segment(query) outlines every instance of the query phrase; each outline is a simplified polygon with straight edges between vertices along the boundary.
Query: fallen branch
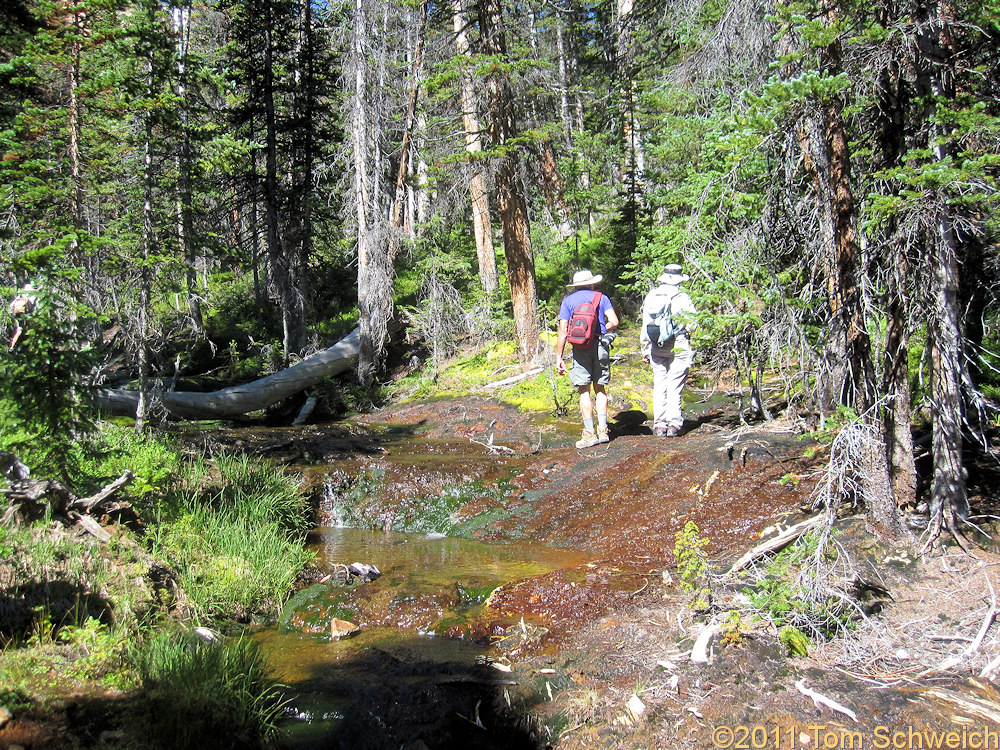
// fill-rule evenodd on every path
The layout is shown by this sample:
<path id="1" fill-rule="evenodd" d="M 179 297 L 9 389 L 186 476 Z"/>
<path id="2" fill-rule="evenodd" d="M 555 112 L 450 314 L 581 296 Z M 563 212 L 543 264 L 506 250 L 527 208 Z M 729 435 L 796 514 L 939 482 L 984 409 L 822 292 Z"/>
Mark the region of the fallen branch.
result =
<path id="1" fill-rule="evenodd" d="M 324 379 L 338 374 L 348 369 L 360 350 L 360 331 L 356 329 L 333 346 L 281 371 L 253 382 L 207 393 L 153 391 L 149 393 L 150 407 L 163 410 L 170 418 L 189 419 L 224 419 L 237 417 L 252 411 L 265 409 L 288 397 L 309 389 Z M 119 389 L 98 391 L 98 404 L 103 414 L 134 417 L 138 403 L 139 391 Z"/>
<path id="2" fill-rule="evenodd" d="M 102 527 L 94 518 L 74 512 L 67 514 L 79 526 L 102 542 L 108 542 L 111 538 L 111 534 Z"/>
<path id="3" fill-rule="evenodd" d="M 1000 656 L 998 656 L 993 659 L 984 667 L 979 676 L 991 679 L 993 674 L 1000 666 Z"/>
<path id="4" fill-rule="evenodd" d="M 318 403 L 318 398 L 314 396 L 309 396 L 296 417 L 293 421 L 291 426 L 299 426 L 306 423 L 311 416 Z"/>
<path id="5" fill-rule="evenodd" d="M 997 608 L 997 600 L 995 592 L 988 576 L 983 573 L 991 596 L 991 603 L 987 613 L 981 624 L 977 634 L 966 649 L 959 654 L 948 658 L 935 668 L 930 668 L 919 674 L 922 677 L 935 672 L 948 670 L 956 666 L 978 650 L 981 646 L 987 632 L 995 619 Z"/>
<path id="6" fill-rule="evenodd" d="M 996 724 L 1000 724 L 1000 710 L 995 702 L 986 700 L 979 697 L 963 694 L 943 688 L 932 688 L 921 692 L 922 696 L 928 696 L 950 704 L 967 716 L 971 715 L 976 716 Z M 974 680 L 969 680 L 975 687 L 980 685 Z"/>
<path id="7" fill-rule="evenodd" d="M 479 389 L 483 390 L 508 385 L 521 381 L 539 374 L 546 368 L 542 367 L 536 367 L 526 372 L 502 380 L 496 381 L 482 385 Z"/>
<path id="8" fill-rule="evenodd" d="M 800 679 L 795 684 L 796 689 L 802 694 L 812 700 L 817 707 L 821 705 L 841 713 L 851 718 L 853 721 L 858 722 L 858 719 L 854 711 L 835 701 L 824 695 L 806 687 L 804 679 Z"/>
<path id="9" fill-rule="evenodd" d="M 712 637 L 720 630 L 720 626 L 714 618 L 710 623 L 705 626 L 699 633 L 692 648 L 691 657 L 691 661 L 697 663 L 707 663 L 710 658 L 709 647 Z"/>
<path id="10" fill-rule="evenodd" d="M 97 505 L 118 492 L 123 487 L 129 483 L 135 476 L 131 471 L 126 470 L 121 477 L 107 485 L 94 495 L 88 498 L 75 499 L 70 504 L 71 507 L 80 509 L 85 512 L 89 512 Z"/>
<path id="11" fill-rule="evenodd" d="M 789 527 L 774 537 L 749 550 L 734 563 L 727 573 L 732 574 L 744 568 L 751 562 L 757 558 L 780 550 L 807 532 L 826 517 L 823 515 L 818 515 Z"/>

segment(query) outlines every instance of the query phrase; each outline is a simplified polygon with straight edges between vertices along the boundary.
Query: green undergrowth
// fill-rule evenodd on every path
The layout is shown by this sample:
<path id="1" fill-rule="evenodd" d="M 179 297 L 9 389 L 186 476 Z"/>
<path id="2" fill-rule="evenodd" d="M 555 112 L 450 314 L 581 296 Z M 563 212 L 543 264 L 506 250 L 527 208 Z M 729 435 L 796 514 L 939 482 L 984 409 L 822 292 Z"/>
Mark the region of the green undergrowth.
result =
<path id="1" fill-rule="evenodd" d="M 313 560 L 304 539 L 312 524 L 310 505 L 301 480 L 258 458 L 193 455 L 163 436 L 138 435 L 131 430 L 106 423 L 85 447 L 85 473 L 71 489 L 83 497 L 129 470 L 136 478 L 114 497 L 123 509 L 109 541 L 101 542 L 51 514 L 26 526 L 0 525 L 0 685 L 3 689 L 1 704 L 18 714 L 59 710 L 69 696 L 116 688 L 147 702 L 150 731 L 122 726 L 125 747 L 192 747 L 205 737 L 221 738 L 213 748 L 264 741 L 273 730 L 276 703 L 274 683 L 265 674 L 261 655 L 242 641 L 207 649 L 182 632 L 200 625 L 231 633 L 242 623 L 275 621 L 300 571 Z"/>
<path id="2" fill-rule="evenodd" d="M 155 552 L 173 561 L 191 612 L 197 618 L 212 621 L 229 617 L 242 621 L 261 616 L 273 619 L 299 571 L 311 560 L 311 554 L 304 547 L 304 537 L 310 526 L 309 507 L 299 482 L 276 468 L 249 457 L 219 455 L 210 463 L 195 461 L 187 465 L 187 475 L 176 492 L 161 502 L 157 509 L 157 522 L 149 537 Z"/>
<path id="3" fill-rule="evenodd" d="M 151 747 L 167 749 L 245 747 L 252 738 L 264 744 L 278 735 L 277 723 L 284 710 L 281 687 L 272 676 L 260 648 L 252 641 L 241 638 L 222 644 L 212 643 L 187 632 L 169 630 L 158 633 L 130 654 L 144 692 L 141 708 L 131 717 L 129 725 L 133 735 L 147 737 Z"/>
<path id="4" fill-rule="evenodd" d="M 824 640 L 840 636 L 855 628 L 859 610 L 831 584 L 832 577 L 837 574 L 839 552 L 835 546 L 827 542 L 823 549 L 819 549 L 820 539 L 819 534 L 808 534 L 780 552 L 743 587 L 743 592 L 749 600 L 752 613 L 773 624 L 779 634 L 779 639 L 791 655 L 806 655 L 813 640 Z"/>
<path id="5" fill-rule="evenodd" d="M 495 341 L 459 355 L 435 367 L 431 366 L 402 378 L 392 386 L 391 396 L 401 401 L 420 401 L 438 398 L 458 398 L 475 394 L 489 396 L 525 412 L 577 417 L 577 390 L 566 375 L 557 375 L 554 365 L 556 337 L 552 330 L 541 336 L 547 352 L 531 365 L 525 365 L 519 360 L 516 344 L 512 341 Z M 642 361 L 638 330 L 625 322 L 612 348 L 612 381 L 608 388 L 614 402 L 625 408 L 648 401 L 652 377 L 648 366 Z M 538 374 L 506 384 L 497 385 L 540 366 L 541 370 Z M 565 354 L 568 361 L 570 355 L 568 346 Z"/>

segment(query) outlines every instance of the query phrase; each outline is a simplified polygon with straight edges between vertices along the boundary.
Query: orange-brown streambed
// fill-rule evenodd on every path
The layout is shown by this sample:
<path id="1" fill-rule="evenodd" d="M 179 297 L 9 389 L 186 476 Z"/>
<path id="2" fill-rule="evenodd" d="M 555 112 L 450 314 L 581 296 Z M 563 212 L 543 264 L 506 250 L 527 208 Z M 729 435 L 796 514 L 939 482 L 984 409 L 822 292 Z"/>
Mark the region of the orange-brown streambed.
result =
<path id="1" fill-rule="evenodd" d="M 279 677 L 292 688 L 293 709 L 304 722 L 291 744 L 297 747 L 355 747 L 365 733 L 381 742 L 420 738 L 429 746 L 458 739 L 486 708 L 485 694 L 502 688 L 504 673 L 475 664 L 478 655 L 500 658 L 557 650 L 565 639 L 614 608 L 623 607 L 673 569 L 675 536 L 689 520 L 696 523 L 713 559 L 733 556 L 772 522 L 803 504 L 806 484 L 784 481 L 800 467 L 804 446 L 792 433 L 750 431 L 725 422 L 718 414 L 696 414 L 686 434 L 674 440 L 657 439 L 633 419 L 612 423 L 612 442 L 581 452 L 572 448 L 576 425 L 537 425 L 526 416 L 491 401 L 468 400 L 408 405 L 342 425 L 282 431 L 276 444 L 258 435 L 252 449 L 281 457 L 304 472 L 318 489 L 321 525 L 311 538 L 321 571 L 358 561 L 378 566 L 383 576 L 346 592 L 332 587 L 330 597 L 362 632 L 353 638 L 335 641 L 314 624 L 296 633 L 261 632 Z M 493 733 L 488 747 L 531 747 L 528 732 Z M 532 637 L 501 639 L 520 623 Z"/>

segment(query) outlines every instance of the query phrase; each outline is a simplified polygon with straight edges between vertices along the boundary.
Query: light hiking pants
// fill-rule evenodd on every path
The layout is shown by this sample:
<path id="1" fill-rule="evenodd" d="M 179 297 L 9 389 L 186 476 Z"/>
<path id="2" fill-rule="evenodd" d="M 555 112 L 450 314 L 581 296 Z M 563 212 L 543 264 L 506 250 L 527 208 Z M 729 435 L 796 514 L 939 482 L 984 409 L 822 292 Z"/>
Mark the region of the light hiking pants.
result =
<path id="1" fill-rule="evenodd" d="M 650 362 L 653 372 L 653 429 L 681 428 L 683 424 L 681 405 L 681 394 L 695 353 L 688 347 L 677 347 L 671 355 L 661 356 L 654 353 L 650 353 Z"/>

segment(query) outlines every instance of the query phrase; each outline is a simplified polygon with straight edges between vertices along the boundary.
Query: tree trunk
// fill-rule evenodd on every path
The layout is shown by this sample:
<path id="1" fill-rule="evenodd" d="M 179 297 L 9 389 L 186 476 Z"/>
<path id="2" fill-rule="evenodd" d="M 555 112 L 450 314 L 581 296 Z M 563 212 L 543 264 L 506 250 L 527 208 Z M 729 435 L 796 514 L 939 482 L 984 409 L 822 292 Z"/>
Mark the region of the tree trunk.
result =
<path id="1" fill-rule="evenodd" d="M 953 230 L 947 217 L 942 215 L 939 220 L 938 242 L 932 244 L 929 262 L 933 272 L 933 309 L 928 321 L 931 352 L 931 371 L 934 474 L 931 493 L 931 518 L 936 525 L 945 524 L 954 530 L 954 520 L 967 518 L 970 512 L 966 486 L 966 475 L 962 455 L 963 438 L 961 426 L 962 405 L 961 390 L 962 357 L 961 334 L 958 316 L 958 269 Z"/>
<path id="2" fill-rule="evenodd" d="M 180 149 L 177 158 L 178 183 L 177 188 L 177 221 L 178 241 L 184 255 L 189 313 L 196 331 L 201 331 L 203 324 L 197 275 L 197 253 L 195 245 L 194 229 L 192 177 L 192 152 L 187 81 L 187 65 L 191 23 L 191 3 L 185 3 L 180 7 L 171 8 L 177 63 L 177 77 L 176 92 L 179 103 L 181 136 Z"/>
<path id="3" fill-rule="evenodd" d="M 617 54 L 617 67 L 618 81 L 622 110 L 621 115 L 624 153 L 625 161 L 622 167 L 622 177 L 633 223 L 638 220 L 638 209 L 642 202 L 645 167 L 645 155 L 640 133 L 636 104 L 636 80 L 637 76 L 632 26 L 632 15 L 634 8 L 634 0 L 618 0 Z"/>
<path id="4" fill-rule="evenodd" d="M 882 436 L 884 428 L 869 334 L 864 320 L 862 295 L 859 282 L 862 272 L 862 256 L 856 225 L 857 219 L 851 179 L 851 156 L 843 119 L 842 103 L 837 96 L 827 94 L 824 101 L 817 103 L 818 111 L 809 130 L 814 182 L 820 207 L 825 257 L 829 259 L 826 278 L 830 306 L 828 356 L 842 356 L 846 367 L 830 367 L 838 378 L 828 382 L 824 396 L 826 409 L 840 403 L 854 407 L 863 421 L 872 427 L 871 434 Z M 869 528 L 880 536 L 894 538 L 905 534 L 893 496 L 885 440 L 879 439 L 867 443 L 861 479 Z M 840 42 L 835 41 L 821 51 L 821 63 L 825 73 L 834 77 L 842 71 Z M 834 7 L 826 5 L 823 20 L 829 27 L 836 24 Z"/>
<path id="5" fill-rule="evenodd" d="M 958 289 L 958 242 L 946 188 L 941 188 L 928 209 L 928 267 L 932 269 L 931 309 L 928 320 L 931 372 L 934 477 L 932 481 L 930 507 L 932 540 L 944 525 L 957 533 L 956 521 L 966 519 L 970 513 L 963 456 L 962 417 L 963 346 Z M 937 102 L 954 100 L 954 45 L 952 37 L 953 12 L 950 3 L 932 0 L 925 5 L 919 2 L 914 14 L 919 28 L 917 70 L 917 91 L 926 101 L 925 122 L 930 123 L 927 134 L 928 142 L 935 159 L 941 163 L 952 156 L 947 124 L 939 124 Z"/>
<path id="6" fill-rule="evenodd" d="M 145 136 L 143 144 L 143 192 L 141 256 L 139 291 L 138 329 L 138 400 L 135 412 L 135 430 L 140 433 L 145 427 L 149 413 L 148 392 L 150 336 L 149 320 L 151 304 L 151 284 L 149 263 L 153 250 L 154 221 L 153 216 L 153 176 L 152 154 L 153 132 L 152 113 L 146 110 L 143 114 Z M 153 101 L 152 62 L 149 60 L 147 74 L 147 97 Z"/>
<path id="7" fill-rule="evenodd" d="M 385 195 L 380 169 L 381 153 L 379 146 L 383 131 L 383 112 L 369 100 L 382 93 L 377 66 L 384 64 L 381 47 L 369 30 L 369 10 L 364 0 L 356 0 L 354 10 L 354 34 L 350 65 L 353 69 L 354 86 L 351 97 L 351 114 L 349 124 L 353 174 L 353 205 L 355 212 L 358 262 L 358 297 L 360 340 L 358 375 L 363 385 L 370 386 L 382 361 L 388 339 L 388 324 L 393 314 L 392 285 L 393 270 L 389 260 L 384 211 Z"/>
<path id="8" fill-rule="evenodd" d="M 507 142 L 518 134 L 512 93 L 507 75 L 495 70 L 487 80 L 487 90 L 491 120 L 490 126 L 493 145 L 501 150 L 497 171 L 498 202 L 517 339 L 522 361 L 530 361 L 539 350 L 539 330 L 537 316 L 537 296 L 534 265 L 527 208 L 520 171 L 520 152 Z M 506 59 L 507 55 L 500 0 L 479 0 L 479 20 L 484 53 Z"/>
<path id="9" fill-rule="evenodd" d="M 281 240 L 281 228 L 279 214 L 279 194 L 277 158 L 277 122 L 275 97 L 274 44 L 273 34 L 274 26 L 274 8 L 269 0 L 264 2 L 263 41 L 262 100 L 264 120 L 264 146 L 265 160 L 264 191 L 265 225 L 268 259 L 282 322 L 284 360 L 286 364 L 293 347 L 291 331 L 288 263 Z"/>
<path id="10" fill-rule="evenodd" d="M 69 99 L 67 112 L 68 124 L 70 175 L 70 213 L 76 233 L 75 237 L 70 238 L 68 254 L 71 264 L 77 265 L 82 263 L 83 259 L 79 257 L 79 235 L 83 229 L 83 193 L 80 143 L 82 130 L 80 109 L 81 65 L 82 52 L 80 40 L 87 35 L 86 14 L 79 7 L 72 10 L 73 34 L 73 41 L 71 45 L 68 88 Z"/>
<path id="11" fill-rule="evenodd" d="M 226 419 L 267 408 L 280 401 L 310 388 L 326 378 L 334 376 L 349 369 L 353 360 L 359 353 L 359 332 L 357 329 L 334 346 L 282 371 L 250 383 L 209 393 L 187 392 L 149 392 L 150 405 L 164 411 L 169 417 L 177 419 Z M 139 398 L 137 390 L 101 390 L 98 395 L 98 407 L 105 416 L 135 416 Z"/>
<path id="12" fill-rule="evenodd" d="M 490 208 L 482 158 L 482 133 L 478 115 L 478 103 L 472 75 L 467 69 L 463 69 L 460 80 L 463 123 L 465 134 L 465 148 L 469 155 L 470 191 L 473 225 L 476 244 L 480 283 L 485 293 L 492 294 L 498 289 L 498 278 L 492 232 Z M 457 54 L 471 60 L 472 53 L 466 30 L 468 23 L 465 0 L 452 0 L 453 23 Z"/>
<path id="13" fill-rule="evenodd" d="M 905 247 L 899 247 L 897 252 L 887 253 L 889 261 L 883 271 L 886 275 L 887 319 L 884 362 L 881 391 L 891 399 L 883 411 L 885 441 L 894 497 L 898 507 L 913 507 L 916 503 L 917 480 L 911 424 L 912 405 L 908 362 L 910 301 L 907 294 L 909 260 Z M 904 148 L 904 103 L 906 96 L 897 65 L 890 65 L 880 74 L 878 82 L 879 143 L 883 168 L 898 167 Z M 896 221 L 892 217 L 886 233 L 891 239 L 897 232 Z M 889 185 L 882 183 L 883 189 L 892 190 Z M 890 18 L 882 18 L 881 23 L 888 23 Z"/>
<path id="14" fill-rule="evenodd" d="M 405 208 L 407 179 L 410 172 L 410 168 L 413 133 L 416 123 L 416 112 L 419 93 L 423 46 L 425 38 L 427 4 L 425 0 L 420 6 L 414 45 L 410 89 L 403 133 L 392 208 L 388 253 L 388 264 L 393 267 L 400 248 L 404 231 Z"/>

